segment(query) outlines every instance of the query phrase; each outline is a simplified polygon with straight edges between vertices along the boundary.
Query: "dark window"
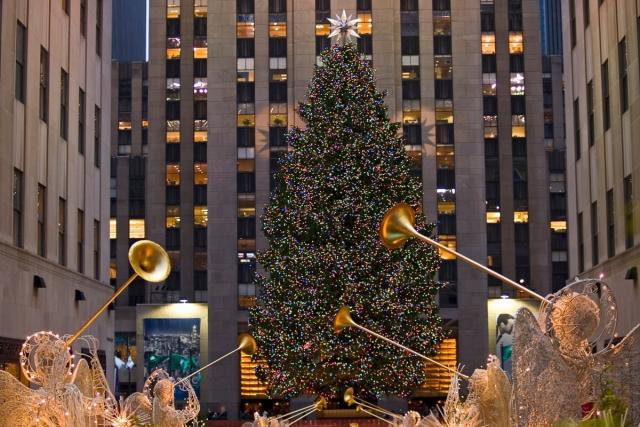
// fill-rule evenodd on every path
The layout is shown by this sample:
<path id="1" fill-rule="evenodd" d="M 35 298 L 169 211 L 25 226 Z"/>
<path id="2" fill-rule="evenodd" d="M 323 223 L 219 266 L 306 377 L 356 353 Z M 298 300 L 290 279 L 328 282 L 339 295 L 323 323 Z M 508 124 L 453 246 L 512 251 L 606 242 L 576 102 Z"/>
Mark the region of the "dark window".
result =
<path id="1" fill-rule="evenodd" d="M 453 90 L 452 80 L 435 80 L 435 99 L 453 99 Z"/>
<path id="2" fill-rule="evenodd" d="M 624 37 L 618 44 L 619 75 L 620 87 L 620 97 L 621 111 L 626 112 L 628 108 L 628 85 L 627 78 L 628 80 L 627 65 L 627 51 L 626 40 Z"/>
<path id="3" fill-rule="evenodd" d="M 194 101 L 194 120 L 207 120 L 207 101 Z"/>
<path id="4" fill-rule="evenodd" d="M 194 204 L 199 205 L 206 205 L 207 203 L 207 186 L 205 185 L 194 185 Z"/>
<path id="5" fill-rule="evenodd" d="M 409 100 L 413 100 L 420 99 L 420 80 L 402 80 L 402 95 L 403 99 Z"/>
<path id="6" fill-rule="evenodd" d="M 61 7 L 65 14 L 69 15 L 69 5 L 70 1 L 68 0 L 61 0 Z"/>
<path id="7" fill-rule="evenodd" d="M 179 18 L 168 18 L 166 21 L 166 33 L 167 37 L 179 37 L 181 32 L 180 23 L 180 22 Z"/>
<path id="8" fill-rule="evenodd" d="M 59 198 L 58 213 L 58 261 L 62 266 L 66 265 L 66 216 L 67 218 L 66 209 L 66 200 L 62 198 Z"/>
<path id="9" fill-rule="evenodd" d="M 180 101 L 167 101 L 166 104 L 166 119 L 169 120 L 180 120 Z"/>
<path id="10" fill-rule="evenodd" d="M 633 216 L 634 212 L 633 203 L 632 175 L 629 175 L 624 178 L 624 198 L 625 220 L 625 245 L 626 249 L 633 247 L 634 243 L 634 227 Z"/>
<path id="11" fill-rule="evenodd" d="M 419 36 L 419 15 L 417 10 L 415 11 L 402 11 L 400 20 L 401 24 L 401 36 Z"/>
<path id="12" fill-rule="evenodd" d="M 200 227 L 196 226 L 195 228 L 194 226 L 194 247 L 198 248 L 199 249 L 206 249 L 207 245 L 207 228 L 205 227 Z"/>
<path id="13" fill-rule="evenodd" d="M 598 229 L 598 220 L 597 203 L 595 200 L 591 205 L 591 223 L 592 245 L 592 265 L 594 266 L 599 263 L 599 252 Z"/>
<path id="14" fill-rule="evenodd" d="M 84 155 L 85 151 L 85 144 L 86 134 L 85 124 L 86 116 L 86 107 L 85 92 L 81 89 L 79 89 L 79 95 L 78 128 L 78 150 L 80 154 Z"/>
<path id="15" fill-rule="evenodd" d="M 287 129 L 284 127 L 269 127 L 269 140 L 270 146 L 277 147 L 281 147 L 287 145 L 286 135 Z"/>
<path id="16" fill-rule="evenodd" d="M 521 54 L 511 54 L 510 56 L 509 54 L 510 66 L 510 72 L 517 73 L 515 72 L 520 73 L 524 72 L 524 56 Z"/>
<path id="17" fill-rule="evenodd" d="M 436 145 L 445 144 L 454 144 L 454 128 L 453 124 L 436 124 Z"/>
<path id="18" fill-rule="evenodd" d="M 94 278 L 99 281 L 100 278 L 100 222 L 97 220 L 93 220 L 93 250 Z"/>
<path id="19" fill-rule="evenodd" d="M 570 32 L 571 44 L 572 48 L 576 46 L 577 38 L 576 23 L 575 4 L 575 0 L 569 0 L 570 22 Z"/>
<path id="20" fill-rule="evenodd" d="M 82 36 L 86 37 L 87 23 L 87 4 L 86 0 L 80 0 L 80 31 Z"/>
<path id="21" fill-rule="evenodd" d="M 237 0 L 237 14 L 253 14 L 255 11 L 254 0 Z"/>
<path id="22" fill-rule="evenodd" d="M 287 82 L 269 82 L 269 101 L 273 103 L 283 103 L 287 102 Z"/>
<path id="23" fill-rule="evenodd" d="M 403 134 L 406 140 L 406 143 L 410 145 L 419 145 L 422 143 L 421 138 L 421 126 L 418 124 L 413 124 L 409 125 L 403 125 Z"/>
<path id="24" fill-rule="evenodd" d="M 237 129 L 237 145 L 241 147 L 251 147 L 255 146 L 255 129 L 251 127 L 241 127 Z M 275 129 L 270 129 L 271 132 Z"/>
<path id="25" fill-rule="evenodd" d="M 38 183 L 37 204 L 37 251 L 38 255 L 42 256 L 46 256 L 46 225 L 45 221 L 46 215 L 46 187 Z"/>
<path id="26" fill-rule="evenodd" d="M 269 0 L 269 4 L 268 9 L 269 13 L 286 13 L 287 10 L 286 5 L 286 0 Z"/>
<path id="27" fill-rule="evenodd" d="M 269 57 L 287 57 L 287 39 L 284 37 L 279 37 L 277 38 L 269 38 Z"/>
<path id="28" fill-rule="evenodd" d="M 23 175 L 22 171 L 14 168 L 13 187 L 12 191 L 13 209 L 13 241 L 15 246 L 19 247 L 23 247 L 23 228 L 24 219 L 23 221 L 24 209 L 24 188 Z"/>
<path id="29" fill-rule="evenodd" d="M 320 53 L 331 46 L 331 39 L 325 36 L 317 36 L 315 37 L 316 55 L 320 55 Z"/>
<path id="30" fill-rule="evenodd" d="M 256 235 L 256 217 L 243 217 L 237 219 L 238 228 L 237 233 L 238 231 L 238 239 L 255 239 Z"/>
<path id="31" fill-rule="evenodd" d="M 358 51 L 361 53 L 365 55 L 372 55 L 373 51 L 373 46 L 372 48 L 373 40 L 371 35 L 361 35 L 359 39 L 358 37 L 357 43 Z"/>
<path id="32" fill-rule="evenodd" d="M 451 54 L 451 35 L 434 35 L 434 54 L 439 55 L 447 55 Z"/>
<path id="33" fill-rule="evenodd" d="M 583 14 L 584 24 L 585 30 L 590 24 L 590 15 L 589 0 L 583 0 Z"/>
<path id="34" fill-rule="evenodd" d="M 438 233 L 442 235 L 456 235 L 456 215 L 438 215 Z"/>
<path id="35" fill-rule="evenodd" d="M 252 283 L 255 275 L 256 264 L 255 261 L 243 262 L 244 260 L 239 260 L 238 265 L 238 283 Z"/>
<path id="36" fill-rule="evenodd" d="M 199 144 L 194 144 L 194 161 L 197 162 L 207 162 L 207 144 L 197 143 Z M 177 148 L 179 148 L 179 144 L 167 144 L 167 146 L 177 146 Z M 178 160 L 175 161 L 179 161 L 179 158 Z"/>
<path id="37" fill-rule="evenodd" d="M 167 59 L 166 64 L 166 74 L 167 78 L 179 78 L 180 76 L 180 60 L 178 59 Z"/>
<path id="38" fill-rule="evenodd" d="M 401 11 L 418 11 L 418 0 L 400 0 L 400 5 Z"/>
<path id="39" fill-rule="evenodd" d="M 103 0 L 97 0 L 96 11 L 96 54 L 101 57 L 102 49 L 102 30 L 103 8 Z"/>
<path id="40" fill-rule="evenodd" d="M 607 252 L 609 259 L 615 255 L 615 228 L 614 224 L 615 218 L 614 209 L 613 190 L 611 189 L 607 191 L 606 198 L 606 206 L 607 228 Z"/>
<path id="41" fill-rule="evenodd" d="M 179 163 L 180 157 L 180 144 L 166 144 L 166 162 L 171 163 Z M 206 144 L 196 144 L 195 143 L 194 148 L 199 146 L 201 145 L 206 147 Z"/>
<path id="42" fill-rule="evenodd" d="M 49 55 L 47 50 L 41 47 L 40 56 L 40 69 L 39 102 L 39 115 L 41 120 L 48 122 L 49 93 Z"/>
<path id="43" fill-rule="evenodd" d="M 194 17 L 194 23 L 193 21 L 194 29 L 194 36 L 197 37 L 206 37 L 207 35 L 207 18 L 201 17 Z"/>
<path id="44" fill-rule="evenodd" d="M 79 273 L 84 273 L 84 243 L 85 239 L 84 224 L 84 212 L 78 208 L 77 215 L 77 268 Z"/>
<path id="45" fill-rule="evenodd" d="M 237 103 L 251 103 L 255 102 L 255 86 L 253 82 L 241 82 L 237 84 Z"/>
<path id="46" fill-rule="evenodd" d="M 205 59 L 194 59 L 194 77 L 207 77 L 207 60 Z"/>
<path id="47" fill-rule="evenodd" d="M 595 141 L 595 115 L 593 97 L 593 82 L 592 80 L 587 83 L 587 102 L 588 124 L 588 138 L 589 146 L 593 146 Z"/>
<path id="48" fill-rule="evenodd" d="M 522 13 L 520 12 L 509 12 L 508 17 L 508 27 L 509 31 L 521 31 L 523 30 L 523 26 Z"/>
<path id="49" fill-rule="evenodd" d="M 416 36 L 402 36 L 401 39 L 401 51 L 402 55 L 419 55 L 419 38 Z M 434 43 L 435 45 L 435 40 Z"/>
<path id="50" fill-rule="evenodd" d="M 169 205 L 179 205 L 180 201 L 180 187 L 178 186 L 166 186 L 165 194 L 166 204 Z"/>
<path id="51" fill-rule="evenodd" d="M 496 55 L 482 55 L 482 72 L 485 73 L 495 73 L 497 68 L 496 61 Z"/>
<path id="52" fill-rule="evenodd" d="M 316 23 L 326 23 L 326 19 L 330 16 L 330 0 L 315 0 L 315 8 L 316 12 L 315 17 Z"/>
<path id="53" fill-rule="evenodd" d="M 525 114 L 525 96 L 515 95 L 517 96 L 511 96 L 511 108 L 512 114 L 518 115 L 522 115 Z"/>
<path id="54" fill-rule="evenodd" d="M 610 128 L 610 103 L 609 82 L 608 61 L 605 61 L 602 65 L 602 71 L 601 75 L 602 81 L 602 91 L 603 113 L 603 126 L 605 131 Z"/>
<path id="55" fill-rule="evenodd" d="M 497 115 L 497 97 L 495 96 L 484 96 L 483 99 L 483 114 L 486 115 Z"/>
<path id="56" fill-rule="evenodd" d="M 574 136 L 575 156 L 576 160 L 579 160 L 581 156 L 581 139 L 580 128 L 579 105 L 579 100 L 577 97 L 574 101 L 573 121 L 574 129 Z"/>
<path id="57" fill-rule="evenodd" d="M 19 21 L 17 21 L 16 38 L 16 57 L 15 80 L 15 98 L 24 104 L 26 92 L 26 62 L 27 38 L 25 26 Z"/>
<path id="58" fill-rule="evenodd" d="M 356 9 L 359 11 L 371 11 L 372 9 L 372 0 L 357 0 L 357 4 Z"/>
<path id="59" fill-rule="evenodd" d="M 451 169 L 437 169 L 437 189 L 451 189 L 455 188 L 455 171 Z"/>
<path id="60" fill-rule="evenodd" d="M 166 245 L 168 250 L 174 250 L 179 249 L 180 243 L 180 228 L 170 228 L 166 230 L 165 237 Z"/>
<path id="61" fill-rule="evenodd" d="M 252 38 L 242 38 L 237 40 L 237 58 L 251 58 L 255 56 L 255 40 Z"/>
<path id="62" fill-rule="evenodd" d="M 68 76 L 67 72 L 63 69 L 61 69 L 61 78 L 60 101 L 60 135 L 65 141 L 68 136 L 68 111 L 69 99 Z"/>
<path id="63" fill-rule="evenodd" d="M 484 32 L 494 32 L 495 30 L 495 24 L 494 13 L 490 12 L 483 12 L 485 11 L 481 12 L 481 31 Z"/>
<path id="64" fill-rule="evenodd" d="M 237 175 L 237 187 L 239 193 L 255 193 L 255 172 L 238 172 Z"/>
<path id="65" fill-rule="evenodd" d="M 446 10 L 450 10 L 451 8 L 450 4 L 450 0 L 433 0 L 432 6 L 433 10 L 443 11 Z"/>
<path id="66" fill-rule="evenodd" d="M 99 168 L 101 164 L 101 110 L 98 106 L 94 106 L 94 163 L 95 167 Z"/>

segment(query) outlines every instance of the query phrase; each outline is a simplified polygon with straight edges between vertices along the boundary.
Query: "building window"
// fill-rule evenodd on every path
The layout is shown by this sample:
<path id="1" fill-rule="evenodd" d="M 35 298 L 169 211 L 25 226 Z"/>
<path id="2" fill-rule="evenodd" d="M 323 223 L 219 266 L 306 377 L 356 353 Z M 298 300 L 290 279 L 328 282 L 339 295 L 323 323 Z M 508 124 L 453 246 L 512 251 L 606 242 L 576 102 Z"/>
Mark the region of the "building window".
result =
<path id="1" fill-rule="evenodd" d="M 26 27 L 19 21 L 17 21 L 16 40 L 16 57 L 15 80 L 15 98 L 23 104 L 25 100 L 26 84 L 26 58 L 27 42 Z"/>
<path id="2" fill-rule="evenodd" d="M 589 0 L 583 0 L 583 12 L 584 28 L 586 29 L 590 24 L 590 15 Z"/>
<path id="3" fill-rule="evenodd" d="M 588 136 L 589 146 L 593 146 L 595 141 L 595 115 L 593 97 L 593 82 L 592 80 L 587 83 L 587 102 L 588 124 Z"/>
<path id="4" fill-rule="evenodd" d="M 97 4 L 96 5 L 96 54 L 101 57 L 102 49 L 102 30 L 103 8 L 103 0 L 96 0 Z"/>
<path id="5" fill-rule="evenodd" d="M 60 100 L 60 136 L 65 140 L 67 140 L 68 134 L 68 120 L 69 90 L 69 86 L 68 73 L 63 69 L 61 69 L 61 77 Z"/>
<path id="6" fill-rule="evenodd" d="M 167 18 L 174 19 L 179 18 L 180 16 L 180 0 L 167 0 Z"/>
<path id="7" fill-rule="evenodd" d="M 100 222 L 97 220 L 93 220 L 93 239 L 94 247 L 93 251 L 94 259 L 94 278 L 99 281 L 100 277 Z"/>
<path id="8" fill-rule="evenodd" d="M 577 36 L 576 25 L 575 2 L 575 0 L 569 0 L 570 22 L 570 32 L 571 44 L 572 48 L 576 46 L 577 39 L 576 34 Z"/>
<path id="9" fill-rule="evenodd" d="M 96 105 L 94 108 L 94 163 L 95 167 L 99 168 L 101 164 L 101 109 Z"/>
<path id="10" fill-rule="evenodd" d="M 180 210 L 179 206 L 167 206 L 166 211 L 166 229 L 176 229 L 180 227 Z"/>
<path id="11" fill-rule="evenodd" d="M 61 7 L 65 14 L 69 15 L 69 5 L 70 1 L 68 0 L 61 0 Z"/>
<path id="12" fill-rule="evenodd" d="M 48 120 L 49 87 L 49 56 L 48 51 L 41 46 L 40 57 L 40 74 L 39 97 L 39 113 L 40 119 L 46 123 Z"/>
<path id="13" fill-rule="evenodd" d="M 14 169 L 13 186 L 12 194 L 13 202 L 13 241 L 15 246 L 19 247 L 23 247 L 23 225 L 24 203 L 24 191 L 23 172 L 17 169 Z"/>
<path id="14" fill-rule="evenodd" d="M 194 163 L 194 185 L 206 185 L 208 182 L 208 167 L 207 163 Z"/>
<path id="15" fill-rule="evenodd" d="M 523 43 L 523 37 L 522 32 L 511 31 L 509 34 L 509 54 L 522 54 L 524 50 Z"/>
<path id="16" fill-rule="evenodd" d="M 84 155 L 85 151 L 85 118 L 86 114 L 85 99 L 85 92 L 81 89 L 79 89 L 79 95 L 78 128 L 78 150 L 80 154 Z"/>
<path id="17" fill-rule="evenodd" d="M 129 219 L 129 239 L 145 239 L 145 219 Z"/>
<path id="18" fill-rule="evenodd" d="M 573 110 L 573 119 L 574 135 L 575 157 L 576 161 L 581 158 L 581 139 L 580 128 L 579 105 L 579 100 L 577 97 L 574 101 Z"/>
<path id="19" fill-rule="evenodd" d="M 207 227 L 208 221 L 208 210 L 207 206 L 194 206 L 194 226 L 197 227 Z"/>
<path id="20" fill-rule="evenodd" d="M 496 53 L 495 35 L 492 31 L 491 33 L 482 33 L 481 38 L 481 53 L 484 55 L 492 55 Z"/>
<path id="21" fill-rule="evenodd" d="M 66 265 L 66 215 L 66 200 L 62 198 L 59 198 L 58 211 L 58 261 L 62 266 Z"/>
<path id="22" fill-rule="evenodd" d="M 84 224 L 84 212 L 78 208 L 77 217 L 77 268 L 79 273 L 84 273 L 84 243 L 85 239 Z"/>
<path id="23" fill-rule="evenodd" d="M 606 205 L 607 227 L 607 254 L 609 258 L 613 257 L 615 254 L 615 228 L 614 224 L 615 218 L 614 209 L 613 190 L 611 189 L 607 191 L 606 198 Z"/>
<path id="24" fill-rule="evenodd" d="M 599 252 L 598 229 L 598 222 L 597 201 L 593 201 L 591 205 L 591 223 L 592 245 L 592 266 L 596 266 L 599 262 Z"/>
<path id="25" fill-rule="evenodd" d="M 634 222 L 633 217 L 634 213 L 633 202 L 632 175 L 629 175 L 624 178 L 624 198 L 625 220 L 625 245 L 626 249 L 633 247 L 634 243 Z"/>
<path id="26" fill-rule="evenodd" d="M 87 5 L 86 0 L 80 0 L 80 31 L 82 36 L 86 38 L 87 20 Z"/>
<path id="27" fill-rule="evenodd" d="M 601 74 L 602 82 L 602 91 L 603 113 L 603 126 L 605 131 L 610 128 L 610 103 L 609 82 L 608 61 L 605 61 L 602 65 L 602 70 Z"/>
<path id="28" fill-rule="evenodd" d="M 45 225 L 46 211 L 46 188 L 42 185 L 38 183 L 37 202 L 37 254 L 43 257 L 46 256 L 46 229 Z"/>
<path id="29" fill-rule="evenodd" d="M 180 164 L 166 164 L 166 186 L 180 186 Z"/>
<path id="30" fill-rule="evenodd" d="M 620 85 L 620 98 L 621 110 L 623 113 L 627 111 L 628 107 L 628 81 L 627 63 L 628 65 L 627 56 L 627 51 L 626 38 L 623 38 L 618 44 L 619 77 Z"/>

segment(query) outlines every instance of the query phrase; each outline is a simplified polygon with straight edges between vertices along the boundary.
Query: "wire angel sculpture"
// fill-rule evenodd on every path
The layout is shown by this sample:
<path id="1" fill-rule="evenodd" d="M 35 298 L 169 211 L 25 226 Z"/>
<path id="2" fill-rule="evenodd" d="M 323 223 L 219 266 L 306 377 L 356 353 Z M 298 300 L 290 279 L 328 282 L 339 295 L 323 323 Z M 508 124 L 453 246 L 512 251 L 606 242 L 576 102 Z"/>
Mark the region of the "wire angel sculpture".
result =
<path id="1" fill-rule="evenodd" d="M 7 372 L 0 371 L 0 426 L 53 427 L 74 427 L 107 426 L 104 415 L 106 409 L 115 404 L 97 357 L 96 340 L 92 337 L 82 337 L 89 347 L 88 361 L 82 358 L 75 366 L 70 350 L 63 339 L 51 332 L 42 331 L 28 337 L 20 352 L 21 370 L 30 383 L 40 388 L 34 389 L 28 388 Z"/>
<path id="2" fill-rule="evenodd" d="M 440 415 L 431 413 L 417 422 L 416 427 L 485 427 L 480 418 L 480 411 L 477 405 L 473 402 L 467 400 L 466 402 L 461 401 L 459 393 L 459 375 L 454 373 L 449 389 L 445 403 L 444 408 L 439 409 Z"/>
<path id="3" fill-rule="evenodd" d="M 516 315 L 513 358 L 515 405 L 514 409 L 517 426 L 551 426 L 562 419 L 582 419 L 582 404 L 596 402 L 601 394 L 603 384 L 607 383 L 628 408 L 631 420 L 636 426 L 640 421 L 640 325 L 631 330 L 621 342 L 613 344 L 617 318 L 617 305 L 611 289 L 602 281 L 590 279 L 576 281 L 549 297 L 550 303 L 541 305 L 538 320 L 527 308 L 520 309 Z M 595 350 L 598 341 L 609 338 L 609 343 L 599 350 Z"/>
<path id="4" fill-rule="evenodd" d="M 151 373 L 145 382 L 142 392 L 133 393 L 124 402 L 123 406 L 128 413 L 144 424 L 149 422 L 158 427 L 183 427 L 189 422 L 196 418 L 200 410 L 200 404 L 194 389 L 189 381 L 182 382 L 177 385 L 171 376 L 165 371 L 160 368 Z M 175 408 L 174 393 L 174 387 L 178 387 L 188 395 L 183 409 L 179 410 Z"/>
<path id="5" fill-rule="evenodd" d="M 471 376 L 469 383 L 469 395 L 467 399 L 467 404 L 474 404 L 478 409 L 483 426 L 500 427 L 511 427 L 512 385 L 507 374 L 501 369 L 499 361 L 496 356 L 491 355 L 488 360 L 486 369 L 476 369 Z"/>

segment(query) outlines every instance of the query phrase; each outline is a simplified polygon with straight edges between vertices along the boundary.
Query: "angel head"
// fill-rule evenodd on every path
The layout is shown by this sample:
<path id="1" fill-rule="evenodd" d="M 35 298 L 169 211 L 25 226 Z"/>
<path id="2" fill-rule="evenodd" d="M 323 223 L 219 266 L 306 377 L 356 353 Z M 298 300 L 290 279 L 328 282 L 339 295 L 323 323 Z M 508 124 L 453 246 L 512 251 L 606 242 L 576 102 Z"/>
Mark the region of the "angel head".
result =
<path id="1" fill-rule="evenodd" d="M 46 332 L 42 331 L 28 337 L 22 347 L 20 354 L 21 368 L 26 377 L 34 384 L 47 388 L 63 383 L 71 373 L 72 365 L 72 357 L 64 340 L 51 332 Z"/>
<path id="2" fill-rule="evenodd" d="M 550 314 L 550 321 L 557 339 L 561 347 L 566 351 L 572 351 L 584 348 L 588 344 L 587 339 L 594 333 L 598 326 L 600 319 L 600 309 L 594 300 L 587 295 L 571 292 L 562 296 L 556 300 Z"/>
<path id="3" fill-rule="evenodd" d="M 160 379 L 155 385 L 153 389 L 154 398 L 163 406 L 172 406 L 174 401 L 174 382 L 170 379 Z"/>

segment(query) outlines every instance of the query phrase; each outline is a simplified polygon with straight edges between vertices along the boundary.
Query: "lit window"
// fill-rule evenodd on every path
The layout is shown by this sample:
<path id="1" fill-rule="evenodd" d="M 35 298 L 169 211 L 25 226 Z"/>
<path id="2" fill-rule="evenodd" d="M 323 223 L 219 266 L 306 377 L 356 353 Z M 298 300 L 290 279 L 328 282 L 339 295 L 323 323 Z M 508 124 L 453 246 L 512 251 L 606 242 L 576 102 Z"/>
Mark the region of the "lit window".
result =
<path id="1" fill-rule="evenodd" d="M 558 232 L 566 232 L 567 228 L 567 222 L 565 221 L 551 221 L 550 223 L 550 227 L 553 231 Z"/>
<path id="2" fill-rule="evenodd" d="M 167 120 L 166 123 L 166 130 L 169 131 L 179 131 L 180 129 L 180 121 L 178 120 Z"/>
<path id="3" fill-rule="evenodd" d="M 194 54 L 194 59 L 206 59 L 208 56 L 208 51 L 207 47 L 195 47 L 193 48 Z"/>
<path id="4" fill-rule="evenodd" d="M 237 162 L 237 171 L 240 172 L 254 172 L 255 170 L 255 160 L 253 159 L 239 159 Z"/>
<path id="5" fill-rule="evenodd" d="M 434 56 L 434 75 L 435 79 L 440 80 L 450 80 L 452 77 L 452 61 L 451 56 Z"/>
<path id="6" fill-rule="evenodd" d="M 326 23 L 322 23 L 324 24 L 316 24 L 315 29 L 315 35 L 318 36 L 328 36 L 330 33 L 330 24 Z"/>
<path id="7" fill-rule="evenodd" d="M 457 240 L 455 235 L 440 235 L 438 238 L 439 242 L 445 246 L 455 251 L 457 247 Z M 439 249 L 439 254 L 442 260 L 452 260 L 456 258 L 455 255 L 451 254 L 445 250 Z"/>
<path id="8" fill-rule="evenodd" d="M 141 125 L 142 129 L 148 129 L 149 124 L 148 120 L 144 119 L 141 121 Z"/>
<path id="9" fill-rule="evenodd" d="M 513 32 L 509 32 L 509 54 L 518 54 L 523 53 L 523 39 L 522 32 L 515 32 L 511 31 Z"/>
<path id="10" fill-rule="evenodd" d="M 455 189 L 442 189 L 438 188 L 437 191 L 437 198 L 438 214 L 451 214 L 455 213 Z"/>
<path id="11" fill-rule="evenodd" d="M 131 130 L 132 126 L 132 125 L 131 121 L 119 121 L 118 124 L 118 130 Z"/>
<path id="12" fill-rule="evenodd" d="M 270 109 L 270 126 L 275 127 L 287 127 L 287 103 L 278 103 L 276 104 L 271 104 Z"/>
<path id="13" fill-rule="evenodd" d="M 486 223 L 489 224 L 495 224 L 500 223 L 500 212 L 487 212 L 486 215 Z"/>
<path id="14" fill-rule="evenodd" d="M 412 145 L 405 145 L 405 151 L 409 158 L 415 169 L 420 169 L 422 164 L 421 147 Z"/>
<path id="15" fill-rule="evenodd" d="M 270 81 L 275 81 L 273 82 L 282 81 L 287 81 L 287 74 L 286 69 L 282 70 L 271 70 L 270 73 Z"/>
<path id="16" fill-rule="evenodd" d="M 145 239 L 145 219 L 129 219 L 129 239 Z"/>
<path id="17" fill-rule="evenodd" d="M 110 262 L 109 273 L 109 277 L 111 280 L 115 280 L 117 278 L 117 274 L 116 263 L 115 259 L 111 259 Z"/>
<path id="18" fill-rule="evenodd" d="M 254 127 L 255 125 L 255 115 L 251 114 L 242 114 L 244 115 L 239 114 L 237 118 L 237 126 L 240 127 Z"/>
<path id="19" fill-rule="evenodd" d="M 166 211 L 166 228 L 180 228 L 180 211 L 179 206 L 167 206 Z"/>
<path id="20" fill-rule="evenodd" d="M 206 18 L 207 17 L 208 7 L 208 0 L 194 0 L 194 16 L 197 17 L 202 17 Z"/>
<path id="21" fill-rule="evenodd" d="M 176 59 L 180 58 L 180 48 L 167 48 L 166 51 L 166 58 L 169 59 Z"/>
<path id="22" fill-rule="evenodd" d="M 496 52 L 495 38 L 495 34 L 491 32 L 492 33 L 482 33 L 481 38 L 481 53 L 489 55 L 491 54 L 495 54 Z"/>
<path id="23" fill-rule="evenodd" d="M 194 100 L 206 100 L 208 89 L 208 80 L 206 77 L 202 78 L 203 77 L 194 78 L 193 86 L 194 96 Z"/>
<path id="24" fill-rule="evenodd" d="M 286 70 L 287 66 L 287 64 L 286 57 L 274 57 L 269 59 L 269 66 L 270 70 Z"/>
<path id="25" fill-rule="evenodd" d="M 251 217 L 255 217 L 256 211 L 256 210 L 255 206 L 250 206 L 252 205 L 246 206 L 242 206 L 242 205 L 239 200 L 238 213 L 238 217 L 243 218 Z"/>
<path id="26" fill-rule="evenodd" d="M 180 16 L 180 0 L 167 0 L 167 18 L 179 18 Z"/>
<path id="27" fill-rule="evenodd" d="M 434 36 L 451 35 L 451 16 L 450 11 L 433 11 L 433 32 Z"/>
<path id="28" fill-rule="evenodd" d="M 496 73 L 483 73 L 483 95 L 488 96 L 495 96 L 497 92 L 496 91 Z"/>
<path id="29" fill-rule="evenodd" d="M 194 206 L 194 225 L 197 227 L 207 227 L 208 219 L 208 210 L 207 206 Z"/>
<path id="30" fill-rule="evenodd" d="M 403 55 L 402 58 L 402 66 L 419 66 L 419 56 L 417 55 Z"/>
<path id="31" fill-rule="evenodd" d="M 496 138 L 498 134 L 497 119 L 498 121 L 497 115 L 483 115 L 484 133 L 484 138 Z"/>
<path id="32" fill-rule="evenodd" d="M 451 98 L 446 100 L 436 100 L 436 109 L 435 113 L 436 123 L 443 124 L 451 124 L 454 122 L 453 109 L 453 104 Z"/>
<path id="33" fill-rule="evenodd" d="M 438 145 L 436 148 L 436 159 L 437 169 L 453 169 L 455 164 L 455 160 L 454 147 L 451 145 Z"/>
<path id="34" fill-rule="evenodd" d="M 512 115 L 512 137 L 519 138 L 523 138 L 526 136 L 525 119 L 525 115 Z"/>
<path id="35" fill-rule="evenodd" d="M 510 89 L 511 95 L 525 95 L 525 87 L 524 83 L 525 81 L 523 73 L 510 73 Z"/>
<path id="36" fill-rule="evenodd" d="M 449 214 L 455 214 L 455 210 L 456 206 L 454 201 L 439 201 L 437 204 L 437 213 L 446 215 Z"/>
<path id="37" fill-rule="evenodd" d="M 166 86 L 166 101 L 175 101 L 180 100 L 180 88 L 181 86 L 179 78 L 168 78 Z"/>
<path id="38" fill-rule="evenodd" d="M 194 185 L 206 185 L 208 181 L 208 167 L 207 163 L 194 163 Z"/>
<path id="39" fill-rule="evenodd" d="M 372 35 L 372 17 L 371 13 L 360 13 L 356 16 L 359 20 L 357 24 L 357 32 L 362 35 Z"/>
<path id="40" fill-rule="evenodd" d="M 170 131 L 166 132 L 166 142 L 169 143 L 179 143 L 180 141 L 180 132 L 175 132 Z"/>
<path id="41" fill-rule="evenodd" d="M 253 147 L 238 147 L 238 159 L 254 159 L 255 157 L 255 148 Z"/>
<path id="42" fill-rule="evenodd" d="M 194 131 L 194 143 L 206 143 L 208 139 L 207 132 L 208 131 Z"/>
<path id="43" fill-rule="evenodd" d="M 117 220 L 114 218 L 110 218 L 109 227 L 109 238 L 112 239 L 116 239 L 117 235 Z"/>
<path id="44" fill-rule="evenodd" d="M 237 23 L 237 38 L 254 38 L 255 32 L 254 15 L 238 15 L 239 20 Z M 240 22 L 241 16 L 244 21 Z"/>
<path id="45" fill-rule="evenodd" d="M 166 185 L 171 186 L 175 186 L 180 185 L 180 168 L 179 164 L 166 164 Z"/>
<path id="46" fill-rule="evenodd" d="M 287 26 L 286 22 L 271 22 L 269 25 L 269 37 L 275 38 L 286 37 L 287 33 Z"/>
<path id="47" fill-rule="evenodd" d="M 402 69 L 402 79 L 405 80 L 418 80 L 419 78 L 419 67 L 415 66 L 403 66 Z"/>
<path id="48" fill-rule="evenodd" d="M 198 120 L 194 120 L 194 130 L 199 131 L 204 131 L 208 130 L 208 120 L 200 119 Z"/>
<path id="49" fill-rule="evenodd" d="M 528 211 L 514 211 L 514 223 L 528 223 Z"/>

